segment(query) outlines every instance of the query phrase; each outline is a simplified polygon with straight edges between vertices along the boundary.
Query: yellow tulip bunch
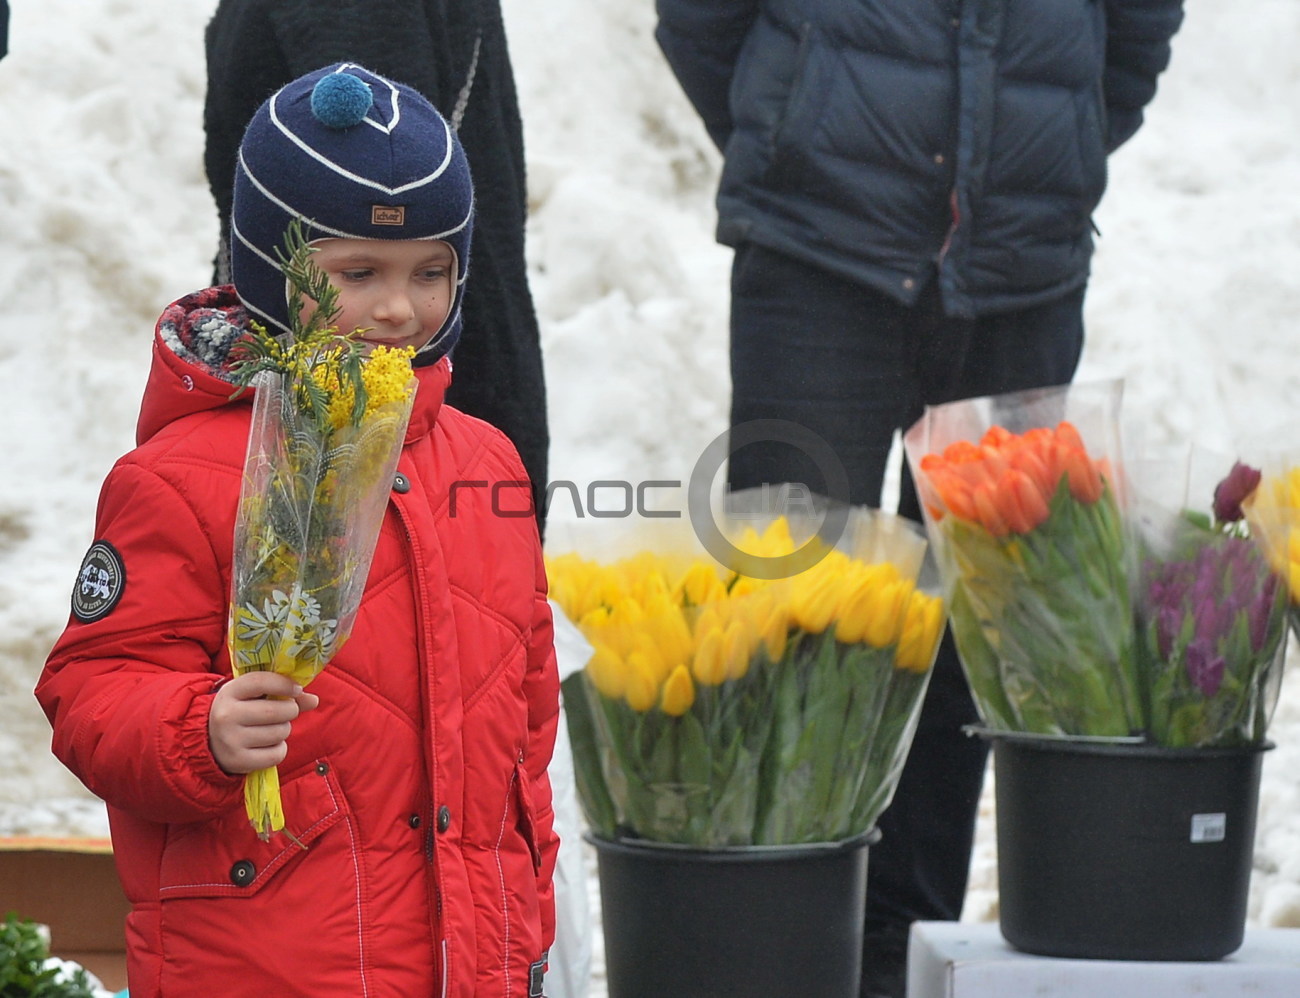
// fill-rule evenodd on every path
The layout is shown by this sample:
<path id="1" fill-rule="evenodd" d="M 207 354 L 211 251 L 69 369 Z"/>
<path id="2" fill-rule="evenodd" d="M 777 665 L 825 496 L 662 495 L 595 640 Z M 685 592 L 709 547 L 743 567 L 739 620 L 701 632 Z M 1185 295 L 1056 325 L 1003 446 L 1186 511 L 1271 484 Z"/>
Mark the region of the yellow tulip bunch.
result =
<path id="1" fill-rule="evenodd" d="M 895 560 L 867 561 L 831 548 L 813 566 L 789 579 L 770 581 L 746 576 L 704 557 L 684 558 L 648 552 L 604 564 L 574 553 L 548 558 L 551 595 L 595 649 L 583 673 L 565 683 L 566 705 L 580 770 L 578 786 L 593 829 L 607 835 L 622 831 L 657 840 L 709 845 L 827 841 L 866 830 L 891 795 L 944 622 L 943 600 L 922 591 Z M 743 531 L 735 546 L 749 555 L 783 557 L 796 549 L 789 522 L 782 516 L 762 531 Z M 909 544 L 925 545 L 918 532 L 906 535 Z"/>
<path id="2" fill-rule="evenodd" d="M 1293 602 L 1300 601 L 1300 465 L 1280 474 L 1263 477 L 1256 489 L 1242 504 L 1253 533 L 1264 537 L 1274 569 L 1288 582 Z"/>
<path id="3" fill-rule="evenodd" d="M 1288 586 L 1290 596 L 1289 617 L 1292 630 L 1300 639 L 1300 464 L 1276 473 L 1265 473 L 1256 488 L 1241 504 L 1253 537 L 1257 537 L 1274 570 Z"/>

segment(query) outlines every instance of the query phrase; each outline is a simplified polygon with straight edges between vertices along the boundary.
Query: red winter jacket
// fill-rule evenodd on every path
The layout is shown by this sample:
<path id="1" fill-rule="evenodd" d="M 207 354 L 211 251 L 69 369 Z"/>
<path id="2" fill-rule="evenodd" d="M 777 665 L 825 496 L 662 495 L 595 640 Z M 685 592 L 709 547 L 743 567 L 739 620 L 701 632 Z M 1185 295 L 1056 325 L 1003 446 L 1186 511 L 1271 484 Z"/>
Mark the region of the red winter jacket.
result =
<path id="1" fill-rule="evenodd" d="M 352 637 L 312 685 L 321 706 L 296 720 L 280 770 L 286 826 L 305 848 L 278 834 L 261 843 L 245 819 L 240 778 L 223 773 L 208 749 L 207 718 L 215 687 L 231 671 L 225 645 L 234 523 L 252 407 L 197 359 L 243 318 L 229 289 L 210 289 L 177 302 L 160 320 L 134 451 L 118 461 L 102 488 L 94 535 L 120 557 L 120 579 L 104 577 L 87 622 L 74 614 L 48 661 L 36 692 L 54 728 L 54 753 L 108 806 L 118 871 L 133 908 L 126 925 L 131 998 L 296 995 L 324 998 L 527 997 L 531 969 L 553 939 L 552 875 L 557 848 L 547 774 L 558 715 L 558 687 L 540 547 L 532 514 L 507 515 L 527 502 L 527 487 L 453 486 L 457 481 L 518 482 L 526 478 L 514 449 L 496 429 L 441 404 L 450 374 L 446 361 L 420 371 L 415 409 Z"/>

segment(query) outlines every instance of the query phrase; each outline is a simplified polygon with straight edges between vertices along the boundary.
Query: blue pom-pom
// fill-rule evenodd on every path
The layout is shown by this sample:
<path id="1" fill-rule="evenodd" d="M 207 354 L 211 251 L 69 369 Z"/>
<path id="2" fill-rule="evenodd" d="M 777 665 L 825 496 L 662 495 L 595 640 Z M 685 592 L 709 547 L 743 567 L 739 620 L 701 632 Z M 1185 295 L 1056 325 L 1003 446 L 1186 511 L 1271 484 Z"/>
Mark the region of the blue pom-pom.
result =
<path id="1" fill-rule="evenodd" d="M 311 109 L 316 118 L 327 127 L 338 129 L 348 128 L 361 122 L 373 104 L 373 95 L 368 85 L 359 78 L 348 73 L 333 73 L 322 78 L 314 87 L 311 96 Z"/>

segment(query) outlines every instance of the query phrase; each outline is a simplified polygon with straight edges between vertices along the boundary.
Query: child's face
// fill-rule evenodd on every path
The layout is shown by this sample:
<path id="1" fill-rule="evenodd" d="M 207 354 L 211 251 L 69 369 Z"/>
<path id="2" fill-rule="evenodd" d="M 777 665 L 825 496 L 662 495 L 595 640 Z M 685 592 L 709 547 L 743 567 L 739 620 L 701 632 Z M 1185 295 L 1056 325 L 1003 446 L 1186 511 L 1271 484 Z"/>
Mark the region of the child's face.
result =
<path id="1" fill-rule="evenodd" d="M 455 251 L 444 241 L 401 241 L 330 238 L 315 242 L 314 262 L 324 271 L 339 292 L 338 304 L 341 310 L 335 320 L 340 331 L 365 330 L 359 337 L 364 343 L 420 349 L 441 329 L 452 303 L 456 265 Z"/>

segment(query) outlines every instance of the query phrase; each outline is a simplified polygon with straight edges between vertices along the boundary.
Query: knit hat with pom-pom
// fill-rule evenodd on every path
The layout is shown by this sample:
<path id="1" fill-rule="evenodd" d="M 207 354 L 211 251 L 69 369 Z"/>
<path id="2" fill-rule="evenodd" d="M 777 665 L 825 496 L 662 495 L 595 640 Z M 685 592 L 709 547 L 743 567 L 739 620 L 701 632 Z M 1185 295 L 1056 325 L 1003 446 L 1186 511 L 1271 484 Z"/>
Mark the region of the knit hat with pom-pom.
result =
<path id="1" fill-rule="evenodd" d="M 340 238 L 396 240 L 444 240 L 456 253 L 455 294 L 444 326 L 414 358 L 417 365 L 431 364 L 452 350 L 460 331 L 462 298 L 468 267 L 473 215 L 473 190 L 467 161 L 455 133 L 434 107 L 419 93 L 351 63 L 339 63 L 298 78 L 271 96 L 254 115 L 240 144 L 231 221 L 231 274 L 238 295 L 253 315 L 274 329 L 289 330 L 287 285 L 277 258 L 292 218 L 302 221 L 307 239 Z"/>

